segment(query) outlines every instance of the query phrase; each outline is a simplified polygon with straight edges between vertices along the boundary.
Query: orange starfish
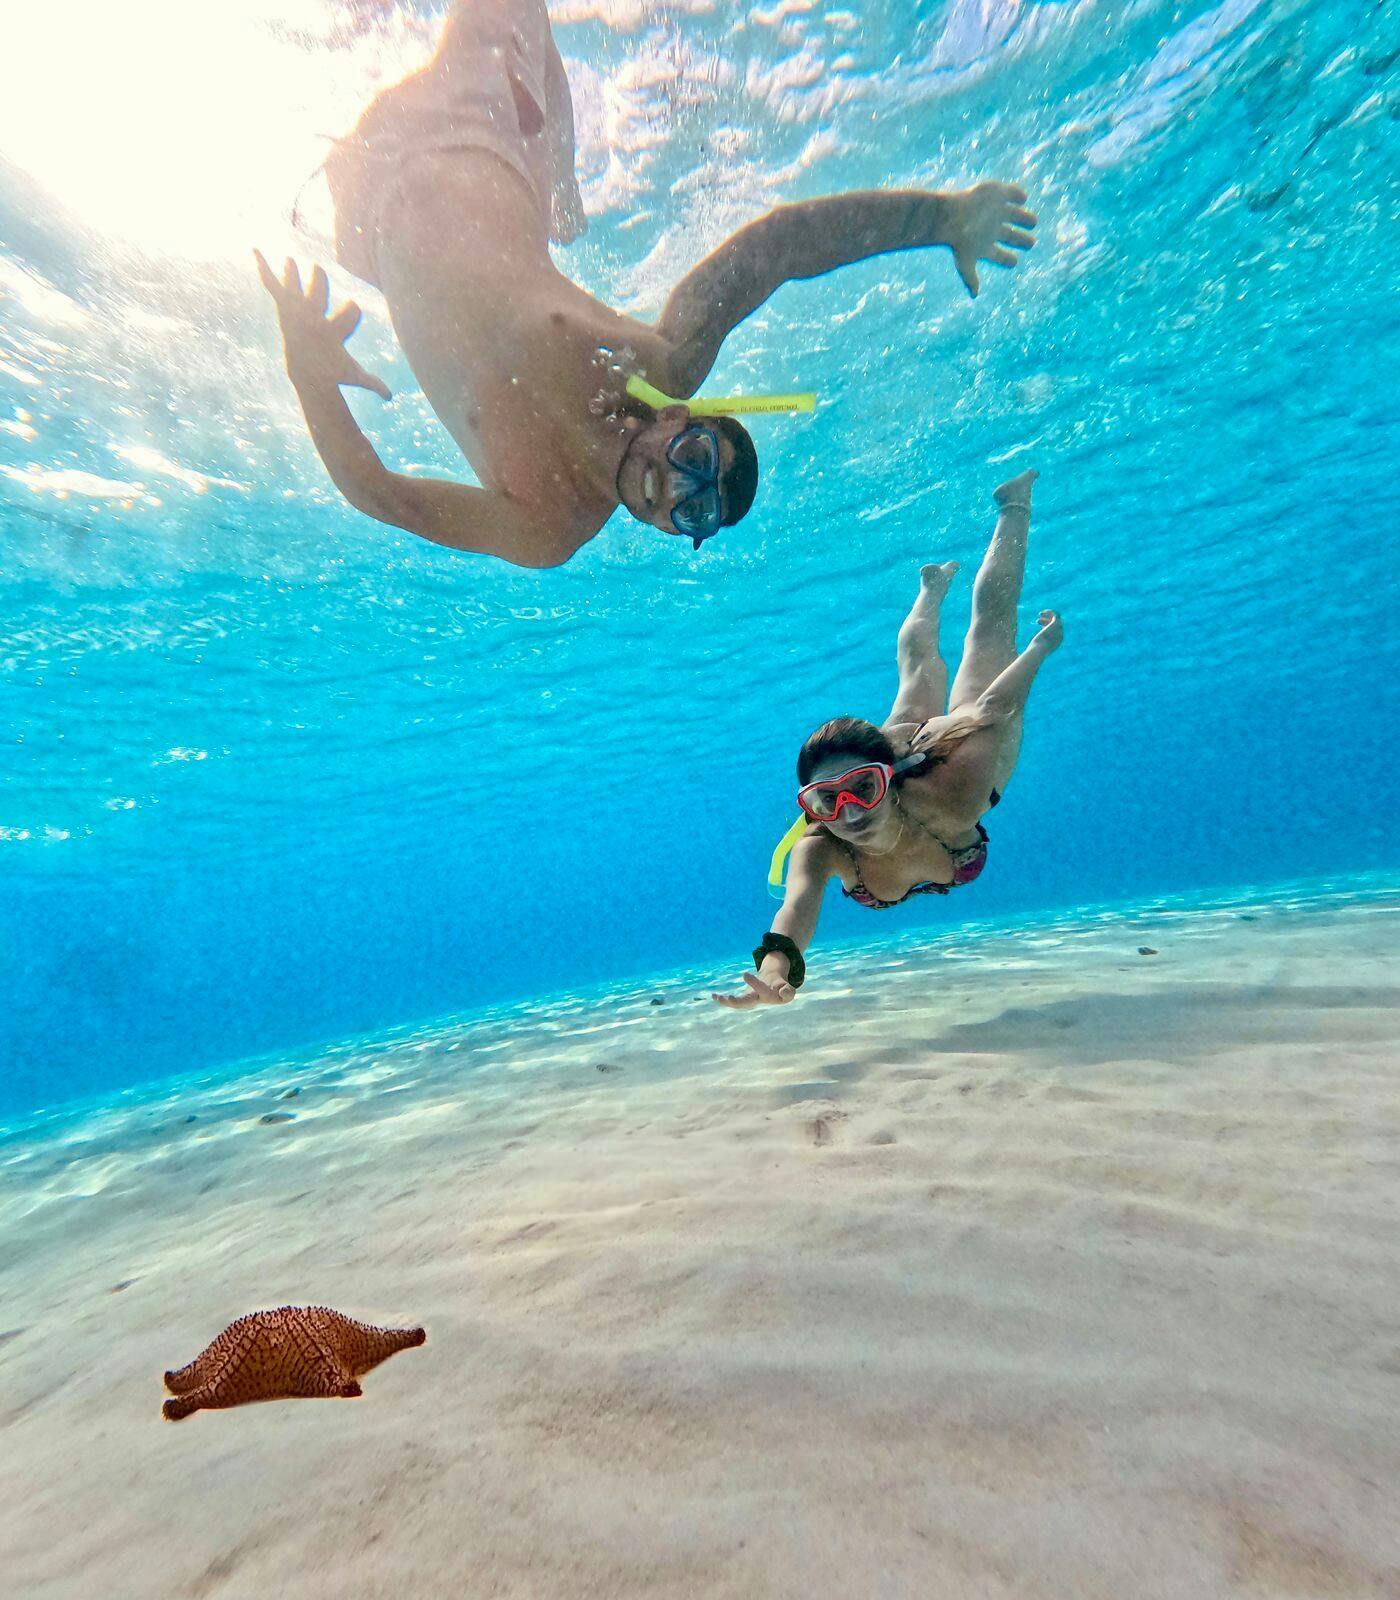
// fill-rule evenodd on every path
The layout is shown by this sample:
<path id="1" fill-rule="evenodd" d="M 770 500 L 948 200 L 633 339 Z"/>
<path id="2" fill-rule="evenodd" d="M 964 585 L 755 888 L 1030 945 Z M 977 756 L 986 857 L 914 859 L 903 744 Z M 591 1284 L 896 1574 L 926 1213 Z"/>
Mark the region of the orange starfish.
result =
<path id="1" fill-rule="evenodd" d="M 233 1322 L 185 1368 L 164 1373 L 165 1387 L 178 1398 L 164 1401 L 162 1411 L 167 1420 L 179 1420 L 198 1410 L 226 1408 L 250 1402 L 291 1397 L 357 1397 L 363 1394 L 357 1378 L 400 1350 L 424 1344 L 426 1335 L 422 1328 L 388 1329 L 357 1321 L 327 1307 L 288 1307 L 252 1313 Z"/>

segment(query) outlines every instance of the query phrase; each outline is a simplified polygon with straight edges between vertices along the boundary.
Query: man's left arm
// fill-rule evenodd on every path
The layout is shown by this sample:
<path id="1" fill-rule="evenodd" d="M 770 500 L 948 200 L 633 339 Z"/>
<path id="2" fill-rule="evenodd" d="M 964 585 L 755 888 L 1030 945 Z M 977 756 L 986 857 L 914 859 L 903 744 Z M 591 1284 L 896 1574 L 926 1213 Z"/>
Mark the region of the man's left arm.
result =
<path id="1" fill-rule="evenodd" d="M 882 253 L 939 246 L 952 248 L 956 268 L 972 296 L 979 292 L 978 261 L 1015 265 L 1018 251 L 1031 248 L 1036 217 L 1025 208 L 1026 192 L 1017 185 L 986 181 L 967 191 L 871 190 L 781 206 L 738 231 L 694 269 L 673 289 L 656 330 L 670 345 L 672 382 L 682 395 L 692 393 L 711 368 L 727 335 L 787 281 L 819 277 L 840 267 Z"/>

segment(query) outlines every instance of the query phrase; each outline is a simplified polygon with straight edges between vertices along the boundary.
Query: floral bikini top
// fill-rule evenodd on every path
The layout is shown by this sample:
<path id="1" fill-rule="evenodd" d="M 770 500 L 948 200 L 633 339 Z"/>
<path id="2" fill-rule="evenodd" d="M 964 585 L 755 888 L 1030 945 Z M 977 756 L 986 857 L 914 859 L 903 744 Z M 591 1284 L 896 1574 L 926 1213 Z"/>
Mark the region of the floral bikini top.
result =
<path id="1" fill-rule="evenodd" d="M 856 880 L 852 888 L 843 888 L 843 894 L 858 904 L 871 909 L 888 909 L 903 903 L 913 896 L 932 893 L 946 895 L 952 888 L 971 883 L 980 875 L 986 865 L 989 836 L 980 822 L 976 826 L 978 837 L 971 845 L 958 848 L 948 846 L 922 824 L 917 824 L 947 850 L 953 867 L 953 878 L 947 883 L 929 881 L 914 885 L 898 900 L 886 901 L 873 894 L 864 883 L 857 854 L 846 841 L 839 841 L 851 858 Z M 989 802 L 989 809 L 999 803 L 1000 793 L 993 789 Z"/>

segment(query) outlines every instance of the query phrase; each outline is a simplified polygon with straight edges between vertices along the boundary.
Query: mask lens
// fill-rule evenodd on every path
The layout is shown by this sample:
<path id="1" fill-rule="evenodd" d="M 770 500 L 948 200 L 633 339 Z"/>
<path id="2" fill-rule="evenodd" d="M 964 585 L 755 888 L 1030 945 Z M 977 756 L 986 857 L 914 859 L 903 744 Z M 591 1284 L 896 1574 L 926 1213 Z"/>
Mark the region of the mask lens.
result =
<path id="1" fill-rule="evenodd" d="M 708 429 L 688 427 L 673 439 L 667 449 L 668 460 L 674 466 L 704 483 L 713 484 L 718 476 L 718 449 L 714 434 Z"/>
<path id="2" fill-rule="evenodd" d="M 678 532 L 693 537 L 708 537 L 719 529 L 721 522 L 721 506 L 718 491 L 712 487 L 689 497 L 675 506 L 671 514 L 672 523 Z"/>
<path id="3" fill-rule="evenodd" d="M 884 788 L 883 775 L 878 770 L 868 769 L 851 776 L 846 787 L 859 804 L 866 807 L 873 807 L 881 797 Z"/>
<path id="4" fill-rule="evenodd" d="M 829 819 L 833 813 L 833 805 L 837 791 L 834 789 L 828 790 L 818 787 L 813 787 L 802 791 L 801 802 L 805 811 L 811 816 L 821 819 Z"/>

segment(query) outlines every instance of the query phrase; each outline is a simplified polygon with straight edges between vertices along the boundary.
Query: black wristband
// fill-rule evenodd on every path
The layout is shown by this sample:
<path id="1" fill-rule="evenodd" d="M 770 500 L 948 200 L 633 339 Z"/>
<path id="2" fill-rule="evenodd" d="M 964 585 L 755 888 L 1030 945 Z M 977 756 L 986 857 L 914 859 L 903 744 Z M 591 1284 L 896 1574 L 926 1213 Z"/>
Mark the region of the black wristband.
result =
<path id="1" fill-rule="evenodd" d="M 767 932 L 763 937 L 761 944 L 753 952 L 755 969 L 760 969 L 766 955 L 770 953 L 781 953 L 787 958 L 789 965 L 787 981 L 794 990 L 803 986 L 806 974 L 805 961 L 801 951 L 792 939 L 782 934 Z"/>

